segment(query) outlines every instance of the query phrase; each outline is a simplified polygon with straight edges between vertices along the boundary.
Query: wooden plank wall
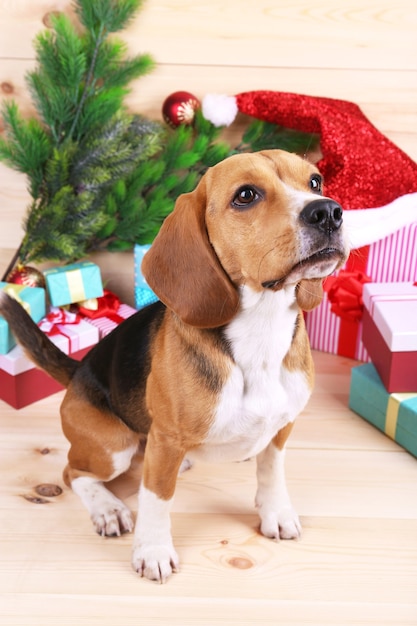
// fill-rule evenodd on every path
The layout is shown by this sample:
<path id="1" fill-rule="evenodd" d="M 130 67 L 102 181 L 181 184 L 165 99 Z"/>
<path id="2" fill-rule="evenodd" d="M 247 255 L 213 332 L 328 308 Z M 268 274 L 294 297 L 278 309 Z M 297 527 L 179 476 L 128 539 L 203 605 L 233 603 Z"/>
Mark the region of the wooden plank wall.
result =
<path id="1" fill-rule="evenodd" d="M 149 51 L 158 63 L 155 72 L 133 84 L 128 103 L 132 109 L 154 118 L 160 118 L 161 104 L 166 96 L 179 89 L 185 89 L 200 97 L 212 92 L 232 94 L 252 89 L 268 89 L 339 98 L 356 102 L 377 127 L 413 158 L 417 159 L 417 6 L 414 0 L 238 0 L 148 0 L 129 29 L 120 34 L 133 53 Z M 31 100 L 24 80 L 25 72 L 34 65 L 33 37 L 48 24 L 48 13 L 55 11 L 71 12 L 71 2 L 67 0 L 1 0 L 0 5 L 0 99 L 14 98 L 24 112 L 31 112 Z M 0 271 L 21 240 L 21 223 L 29 198 L 24 177 L 0 164 Z M 384 154 L 376 154 L 375 159 L 384 159 Z"/>

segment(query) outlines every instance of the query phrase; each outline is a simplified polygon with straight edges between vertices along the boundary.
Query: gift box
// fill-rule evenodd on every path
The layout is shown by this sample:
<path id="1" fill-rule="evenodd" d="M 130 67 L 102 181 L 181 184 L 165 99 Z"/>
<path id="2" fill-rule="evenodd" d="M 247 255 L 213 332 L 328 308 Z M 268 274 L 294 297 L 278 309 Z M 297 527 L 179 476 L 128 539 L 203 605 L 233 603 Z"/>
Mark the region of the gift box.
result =
<path id="1" fill-rule="evenodd" d="M 85 261 L 61 267 L 49 269 L 44 272 L 47 290 L 50 301 L 53 306 L 63 306 L 102 296 L 103 294 L 103 288 L 100 270 L 97 265 L 89 261 Z"/>
<path id="2" fill-rule="evenodd" d="M 0 290 L 5 291 L 22 305 L 35 322 L 39 322 L 45 314 L 45 292 L 44 288 L 32 287 L 4 282 L 0 282 Z M 5 319 L 0 314 L 0 355 L 6 354 L 17 344 Z"/>
<path id="3" fill-rule="evenodd" d="M 43 371 L 36 368 L 32 361 L 26 357 L 21 346 L 16 346 L 8 354 L 0 356 L 0 398 L 15 408 L 18 409 L 62 390 L 62 386 Z M 98 342 L 99 336 L 98 330 L 79 317 L 63 311 L 53 311 L 38 324 L 48 335 L 52 342 L 64 352 L 80 361 L 94 345 Z"/>
<path id="4" fill-rule="evenodd" d="M 137 310 L 152 303 L 157 301 L 158 297 L 154 293 L 147 284 L 145 279 L 142 274 L 141 269 L 142 260 L 144 256 L 149 249 L 151 245 L 142 245 L 136 244 L 134 247 L 134 269 L 135 289 L 134 287 L 135 295 L 135 303 Z"/>
<path id="5" fill-rule="evenodd" d="M 315 349 L 363 361 L 370 361 L 369 355 L 362 340 L 362 323 L 363 305 L 362 290 L 367 281 L 380 283 L 385 282 L 414 282 L 417 278 L 417 222 L 398 230 L 393 234 L 357 252 L 353 252 L 344 268 L 324 282 L 325 292 L 323 300 L 319 307 L 307 314 L 306 324 L 311 346 Z"/>
<path id="6" fill-rule="evenodd" d="M 417 457 L 417 393 L 398 393 L 388 394 L 373 364 L 368 363 L 352 368 L 349 401 L 349 407 L 358 414 L 387 435 L 412 454 Z"/>
<path id="7" fill-rule="evenodd" d="M 381 378 L 384 385 L 388 392 L 412 392 L 417 391 L 417 284 L 409 283 L 369 283 L 364 286 L 363 297 L 364 307 L 362 323 L 362 338 L 369 355 Z"/>
<path id="8" fill-rule="evenodd" d="M 111 332 L 115 328 L 124 320 L 137 312 L 136 309 L 128 305 L 121 303 L 117 296 L 111 292 L 105 289 L 103 297 L 97 299 L 97 307 L 93 308 L 88 308 L 84 306 L 78 306 L 77 309 L 87 322 L 96 328 L 99 334 L 99 339 L 101 339 Z"/>

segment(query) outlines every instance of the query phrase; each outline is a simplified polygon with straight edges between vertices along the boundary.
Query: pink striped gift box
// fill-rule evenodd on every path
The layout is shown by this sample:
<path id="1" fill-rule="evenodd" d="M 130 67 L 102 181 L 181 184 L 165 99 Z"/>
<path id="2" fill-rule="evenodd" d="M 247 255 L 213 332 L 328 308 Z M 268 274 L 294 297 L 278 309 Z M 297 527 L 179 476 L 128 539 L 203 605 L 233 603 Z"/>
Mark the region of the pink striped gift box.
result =
<path id="1" fill-rule="evenodd" d="M 96 318 L 85 318 L 86 321 L 94 326 L 98 329 L 99 333 L 99 338 L 101 339 L 107 335 L 117 326 L 125 319 L 136 313 L 136 309 L 130 306 L 125 304 L 121 304 L 116 313 L 108 317 L 105 316 Z"/>
<path id="2" fill-rule="evenodd" d="M 352 269 L 366 274 L 372 282 L 414 282 L 417 278 L 417 223 L 413 223 L 368 247 L 352 253 L 346 265 L 335 276 L 339 275 L 344 270 Z M 329 294 L 325 292 L 321 305 L 306 315 L 306 324 L 311 346 L 314 349 L 344 356 L 362 361 L 371 360 L 362 341 L 362 323 L 359 315 L 354 315 L 348 320 L 348 315 L 344 318 L 332 311 L 335 307 L 334 303 L 330 301 Z M 359 297 L 358 305 L 361 310 L 364 304 Z"/>

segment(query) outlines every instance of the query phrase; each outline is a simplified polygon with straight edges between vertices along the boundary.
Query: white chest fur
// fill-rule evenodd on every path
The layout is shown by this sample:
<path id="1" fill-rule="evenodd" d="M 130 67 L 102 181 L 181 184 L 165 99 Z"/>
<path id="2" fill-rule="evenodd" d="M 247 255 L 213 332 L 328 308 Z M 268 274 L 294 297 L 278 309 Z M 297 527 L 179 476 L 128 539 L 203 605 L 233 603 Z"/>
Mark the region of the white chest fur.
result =
<path id="1" fill-rule="evenodd" d="M 289 349 L 291 343 L 298 311 L 295 301 L 293 288 L 272 292 L 255 293 L 247 288 L 242 289 L 242 311 L 226 328 L 226 335 L 230 343 L 235 363 L 231 370 L 229 378 L 221 394 L 215 415 L 215 419 L 204 445 L 199 450 L 199 455 L 209 460 L 241 460 L 255 455 L 264 449 L 278 431 L 295 418 L 308 400 L 309 391 L 305 375 L 302 371 L 290 372 L 281 364 Z"/>

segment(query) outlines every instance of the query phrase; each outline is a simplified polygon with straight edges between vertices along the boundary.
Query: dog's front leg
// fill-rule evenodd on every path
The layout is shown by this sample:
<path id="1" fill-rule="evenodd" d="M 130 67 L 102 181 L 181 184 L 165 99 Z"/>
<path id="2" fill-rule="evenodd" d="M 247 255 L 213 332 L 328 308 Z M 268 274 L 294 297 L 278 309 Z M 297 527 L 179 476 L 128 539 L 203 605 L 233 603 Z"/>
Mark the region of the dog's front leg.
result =
<path id="1" fill-rule="evenodd" d="M 257 456 L 257 477 L 258 487 L 256 495 L 256 503 L 261 521 L 260 529 L 263 535 L 276 539 L 294 539 L 300 537 L 301 527 L 298 516 L 293 508 L 287 491 L 284 468 L 285 448 L 285 443 L 293 425 L 290 423 L 280 431 L 263 452 Z"/>
<path id="2" fill-rule="evenodd" d="M 148 437 L 145 454 L 142 483 L 139 490 L 138 503 L 138 513 L 135 530 L 132 559 L 133 568 L 143 577 L 163 583 L 174 572 L 178 571 L 179 563 L 178 557 L 173 545 L 171 533 L 170 510 L 175 490 L 176 480 L 184 455 L 177 442 L 161 433 L 152 427 Z"/>

